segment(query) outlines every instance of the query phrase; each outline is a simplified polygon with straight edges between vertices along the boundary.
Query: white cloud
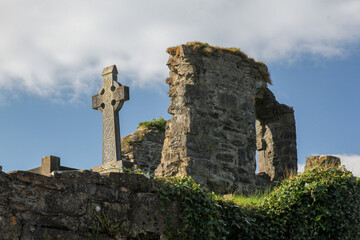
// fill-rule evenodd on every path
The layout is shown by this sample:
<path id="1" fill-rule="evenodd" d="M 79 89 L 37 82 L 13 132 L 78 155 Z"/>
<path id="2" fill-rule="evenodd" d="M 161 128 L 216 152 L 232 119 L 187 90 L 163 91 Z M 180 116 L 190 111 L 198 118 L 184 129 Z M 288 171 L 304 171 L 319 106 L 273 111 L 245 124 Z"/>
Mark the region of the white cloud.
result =
<path id="1" fill-rule="evenodd" d="M 340 157 L 342 165 L 344 165 L 345 166 L 347 170 L 351 171 L 355 176 L 360 177 L 360 155 L 356 155 L 338 154 L 334 154 L 334 156 Z"/>
<path id="2" fill-rule="evenodd" d="M 131 85 L 154 87 L 158 83 L 164 81 L 168 71 L 165 65 L 167 58 L 165 51 L 167 47 L 191 41 L 202 41 L 225 47 L 239 47 L 249 55 L 267 62 L 295 59 L 305 53 L 327 57 L 341 56 L 347 53 L 349 45 L 360 42 L 360 2 L 356 0 L 316 0 L 278 0 L 272 1 L 262 0 L 246 1 L 226 0 L 172 1 L 168 0 L 140 1 L 111 0 L 45 1 L 36 0 L 30 1 L 22 0 L 0 1 L 0 87 L 2 94 L 25 92 L 41 96 L 69 100 L 75 99 L 83 94 L 92 94 L 100 83 L 101 72 L 103 67 L 116 63 L 118 68 L 120 80 Z"/>
<path id="3" fill-rule="evenodd" d="M 298 163 L 298 173 L 303 172 L 305 167 L 305 164 Z"/>

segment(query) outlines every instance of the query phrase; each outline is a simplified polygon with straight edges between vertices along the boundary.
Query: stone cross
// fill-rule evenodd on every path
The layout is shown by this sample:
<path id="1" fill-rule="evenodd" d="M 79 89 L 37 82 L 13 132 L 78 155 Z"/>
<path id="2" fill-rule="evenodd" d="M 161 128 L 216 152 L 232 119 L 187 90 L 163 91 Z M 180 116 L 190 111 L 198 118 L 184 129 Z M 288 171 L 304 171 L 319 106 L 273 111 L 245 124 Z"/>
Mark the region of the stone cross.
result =
<path id="1" fill-rule="evenodd" d="M 121 160 L 121 144 L 120 139 L 119 116 L 118 112 L 123 105 L 124 101 L 129 100 L 129 88 L 126 86 L 122 86 L 117 80 L 117 76 L 118 72 L 116 66 L 112 65 L 104 69 L 102 74 L 103 78 L 103 82 L 101 87 L 97 94 L 92 97 L 92 108 L 100 111 L 103 115 L 103 135 L 102 158 L 102 164 L 119 161 Z"/>

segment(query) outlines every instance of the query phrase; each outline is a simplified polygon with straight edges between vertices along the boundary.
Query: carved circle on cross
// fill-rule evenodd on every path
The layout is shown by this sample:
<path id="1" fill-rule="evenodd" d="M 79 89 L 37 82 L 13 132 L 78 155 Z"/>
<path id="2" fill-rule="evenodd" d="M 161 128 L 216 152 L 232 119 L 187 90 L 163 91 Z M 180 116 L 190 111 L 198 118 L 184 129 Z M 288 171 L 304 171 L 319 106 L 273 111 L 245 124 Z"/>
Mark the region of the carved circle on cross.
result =
<path id="1" fill-rule="evenodd" d="M 115 112 L 116 112 L 120 110 L 123 105 L 124 101 L 116 101 L 115 96 L 115 90 L 121 86 L 123 86 L 115 80 L 114 82 L 110 76 L 106 76 L 103 83 L 102 87 L 99 89 L 98 93 L 101 97 L 101 103 L 99 109 L 100 112 L 107 116 L 112 114 L 110 113 Z"/>

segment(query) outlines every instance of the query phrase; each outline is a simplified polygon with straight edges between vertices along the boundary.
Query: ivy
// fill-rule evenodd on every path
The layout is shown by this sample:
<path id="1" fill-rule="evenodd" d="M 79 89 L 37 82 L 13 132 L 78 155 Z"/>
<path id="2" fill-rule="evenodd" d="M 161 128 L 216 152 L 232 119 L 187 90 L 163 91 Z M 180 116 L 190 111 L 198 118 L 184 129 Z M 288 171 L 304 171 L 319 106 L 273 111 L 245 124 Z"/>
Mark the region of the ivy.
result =
<path id="1" fill-rule="evenodd" d="M 206 240 L 217 239 L 252 239 L 247 237 L 241 237 L 241 234 L 250 233 L 250 227 L 255 221 L 243 211 L 241 207 L 228 201 L 221 197 L 195 183 L 189 176 L 183 177 L 158 178 L 155 180 L 163 182 L 163 187 L 156 189 L 160 195 L 162 212 L 166 213 L 166 208 L 175 199 L 181 203 L 181 214 L 180 218 L 181 226 L 172 226 L 169 218 L 167 233 L 169 239 L 202 239 Z"/>
<path id="2" fill-rule="evenodd" d="M 189 177 L 156 178 L 162 183 L 157 191 L 161 200 L 161 210 L 164 214 L 174 200 L 180 203 L 180 225 L 174 225 L 169 216 L 167 234 L 169 239 L 222 239 L 273 240 L 292 239 L 301 240 L 330 239 L 355 240 L 360 238 L 360 186 L 359 179 L 353 176 L 351 172 L 344 169 L 331 168 L 329 169 L 312 169 L 290 179 L 285 180 L 280 186 L 276 188 L 262 201 L 250 206 L 239 205 L 218 196 L 197 184 Z"/>
<path id="3" fill-rule="evenodd" d="M 306 240 L 317 239 L 360 239 L 360 190 L 359 179 L 353 176 L 352 173 L 344 169 L 333 168 L 322 170 L 317 168 L 305 172 L 297 177 L 284 181 L 279 188 L 275 189 L 269 196 L 263 204 L 259 206 L 259 210 L 267 216 L 262 225 L 270 239 L 302 239 Z"/>

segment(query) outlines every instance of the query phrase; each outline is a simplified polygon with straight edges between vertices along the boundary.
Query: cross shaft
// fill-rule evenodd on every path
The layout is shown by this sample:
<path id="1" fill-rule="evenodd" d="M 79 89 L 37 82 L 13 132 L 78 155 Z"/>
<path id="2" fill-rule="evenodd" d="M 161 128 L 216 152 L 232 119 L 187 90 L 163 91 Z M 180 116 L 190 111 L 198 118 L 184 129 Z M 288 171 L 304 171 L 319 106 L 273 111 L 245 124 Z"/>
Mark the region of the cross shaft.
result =
<path id="1" fill-rule="evenodd" d="M 92 96 L 92 108 L 100 111 L 103 115 L 103 134 L 102 157 L 102 164 L 113 162 L 121 160 L 121 147 L 120 138 L 119 115 L 118 113 L 123 105 L 124 101 L 129 100 L 129 88 L 126 86 L 122 86 L 117 80 L 117 74 L 118 74 L 116 66 L 112 65 L 104 69 L 102 74 L 103 78 L 102 86 L 101 87 L 96 95 Z"/>

